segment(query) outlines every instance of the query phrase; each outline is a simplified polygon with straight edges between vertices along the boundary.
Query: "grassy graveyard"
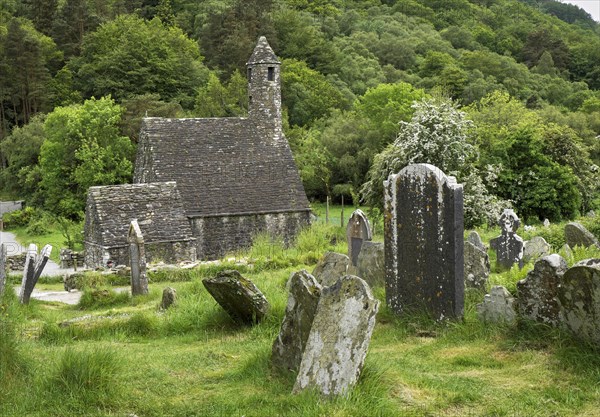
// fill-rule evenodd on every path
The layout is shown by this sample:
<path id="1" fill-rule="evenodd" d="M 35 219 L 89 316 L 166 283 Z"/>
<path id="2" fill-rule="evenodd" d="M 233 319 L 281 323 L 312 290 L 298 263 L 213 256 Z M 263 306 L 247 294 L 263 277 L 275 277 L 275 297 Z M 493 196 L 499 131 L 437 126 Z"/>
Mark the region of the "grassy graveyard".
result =
<path id="1" fill-rule="evenodd" d="M 475 307 L 483 298 L 484 293 L 467 290 L 464 320 L 437 323 L 424 316 L 395 317 L 385 305 L 385 288 L 373 288 L 376 297 L 382 302 L 365 365 L 358 384 L 347 397 L 326 399 L 310 392 L 291 396 L 295 374 L 274 372 L 269 363 L 272 344 L 278 333 L 287 300 L 285 285 L 290 273 L 303 268 L 311 271 L 319 257 L 327 250 L 346 251 L 345 230 L 339 227 L 340 207 L 334 207 L 330 216 L 339 222 L 328 225 L 319 222 L 300 236 L 295 246 L 287 248 L 262 236 L 250 250 L 232 255 L 223 264 L 202 266 L 194 269 L 150 274 L 150 294 L 133 298 L 126 292 L 117 293 L 114 288 L 127 286 L 127 279 L 96 274 L 86 278 L 80 303 L 75 306 L 34 300 L 27 306 L 20 306 L 9 289 L 0 304 L 0 416 L 413 416 L 596 416 L 600 407 L 600 352 L 565 332 L 542 325 L 523 321 L 513 325 L 484 325 L 477 320 Z M 236 268 L 259 287 L 272 305 L 268 319 L 253 327 L 239 326 L 217 305 L 200 281 L 230 267 Z M 511 291 L 534 265 L 528 264 L 520 272 L 517 267 L 505 272 L 491 271 L 490 284 L 503 284 Z M 526 239 L 540 234 L 557 249 L 562 246 L 560 234 L 563 223 L 519 233 Z M 177 289 L 178 303 L 167 311 L 159 311 L 162 289 L 167 286 Z M 600 250 L 575 248 L 568 264 L 587 258 L 600 257 Z M 44 278 L 37 288 L 62 290 L 61 281 Z M 498 227 L 479 230 L 485 243 L 500 233 Z M 581 219 L 598 235 L 600 220 Z M 321 220 L 323 207 L 316 207 Z M 353 210 L 345 208 L 346 219 Z M 238 264 L 242 258 L 251 262 Z M 15 285 L 20 277 L 12 276 Z"/>

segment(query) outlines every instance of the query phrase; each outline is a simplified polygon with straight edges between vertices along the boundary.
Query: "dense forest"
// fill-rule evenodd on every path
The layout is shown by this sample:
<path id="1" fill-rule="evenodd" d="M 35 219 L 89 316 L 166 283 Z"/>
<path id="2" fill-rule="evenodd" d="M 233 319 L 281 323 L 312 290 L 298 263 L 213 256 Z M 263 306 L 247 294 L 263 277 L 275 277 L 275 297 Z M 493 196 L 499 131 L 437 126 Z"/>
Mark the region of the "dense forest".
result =
<path id="1" fill-rule="evenodd" d="M 327 196 L 381 206 L 382 182 L 390 171 L 412 162 L 430 162 L 464 182 L 467 225 L 491 221 L 498 209 L 510 204 L 526 219 L 564 220 L 600 206 L 600 25 L 580 8 L 552 0 L 43 0 L 0 0 L 0 189 L 5 197 L 24 198 L 28 204 L 65 218 L 81 219 L 88 186 L 130 182 L 141 117 L 213 117 L 244 116 L 247 110 L 245 64 L 259 36 L 264 35 L 282 61 L 282 91 L 286 131 L 309 198 L 322 201 Z"/>

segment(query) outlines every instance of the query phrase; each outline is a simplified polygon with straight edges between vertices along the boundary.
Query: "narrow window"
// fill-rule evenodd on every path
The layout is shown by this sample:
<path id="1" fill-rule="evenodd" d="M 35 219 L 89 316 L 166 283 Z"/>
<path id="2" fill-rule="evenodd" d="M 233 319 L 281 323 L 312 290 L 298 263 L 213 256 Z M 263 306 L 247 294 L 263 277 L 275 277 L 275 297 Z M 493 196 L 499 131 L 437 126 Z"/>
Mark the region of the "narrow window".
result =
<path id="1" fill-rule="evenodd" d="M 268 81 L 274 81 L 274 67 L 268 67 Z"/>
<path id="2" fill-rule="evenodd" d="M 252 103 L 252 96 L 249 96 L 249 105 L 253 104 Z"/>
<path id="3" fill-rule="evenodd" d="M 251 80 L 252 74 L 252 70 L 253 69 L 249 68 L 247 70 L 247 76 L 249 83 Z"/>

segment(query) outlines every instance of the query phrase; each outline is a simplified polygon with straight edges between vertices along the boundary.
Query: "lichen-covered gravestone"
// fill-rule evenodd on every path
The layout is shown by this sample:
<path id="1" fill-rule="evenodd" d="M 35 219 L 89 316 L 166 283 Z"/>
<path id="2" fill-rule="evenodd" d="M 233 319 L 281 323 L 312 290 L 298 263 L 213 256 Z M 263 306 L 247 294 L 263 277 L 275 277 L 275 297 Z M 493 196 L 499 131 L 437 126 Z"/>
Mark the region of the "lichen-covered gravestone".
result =
<path id="1" fill-rule="evenodd" d="M 562 280 L 563 275 L 567 269 L 567 263 L 559 254 L 552 254 L 539 259 L 535 264 L 533 270 L 528 273 L 526 278 L 517 282 L 518 304 L 518 309 L 522 317 L 554 326 L 558 325 L 559 321 L 560 303 L 558 299 L 558 290 Z"/>
<path id="2" fill-rule="evenodd" d="M 0 245 L 0 298 L 3 295 L 6 284 L 7 277 L 6 268 L 6 255 L 7 253 L 5 245 L 2 242 Z"/>
<path id="3" fill-rule="evenodd" d="M 504 286 L 493 286 L 490 293 L 485 295 L 483 303 L 477 304 L 477 315 L 480 320 L 487 323 L 511 323 L 515 321 L 516 317 L 515 304 L 515 300 Z"/>
<path id="4" fill-rule="evenodd" d="M 31 294 L 44 268 L 51 253 L 52 249 L 52 245 L 45 245 L 38 256 L 37 247 L 35 244 L 30 244 L 27 252 L 20 293 L 20 304 L 28 304 L 30 300 Z"/>
<path id="5" fill-rule="evenodd" d="M 600 259 L 591 259 L 579 262 L 565 272 L 563 277 L 558 296 L 561 303 L 561 323 L 581 339 L 600 345 Z"/>
<path id="6" fill-rule="evenodd" d="M 385 272 L 384 249 L 384 244 L 380 242 L 370 242 L 368 241 L 363 243 L 358 259 L 357 266 L 357 275 L 368 283 L 372 287 L 385 285 Z"/>
<path id="7" fill-rule="evenodd" d="M 467 288 L 473 288 L 481 290 L 485 290 L 490 272 L 490 263 L 488 254 L 472 243 L 467 240 L 464 245 L 464 266 L 465 284 Z"/>
<path id="8" fill-rule="evenodd" d="M 471 231 L 468 236 L 467 238 L 467 242 L 471 243 L 482 251 L 487 252 L 487 248 L 484 244 L 479 234 L 475 231 Z"/>
<path id="9" fill-rule="evenodd" d="M 565 234 L 566 243 L 572 248 L 576 246 L 582 246 L 584 247 L 595 246 L 600 248 L 600 244 L 597 238 L 582 225 L 576 222 L 571 222 L 566 225 L 564 230 Z"/>
<path id="10" fill-rule="evenodd" d="M 177 293 L 175 289 L 171 287 L 165 287 L 163 290 L 160 308 L 163 310 L 166 310 L 175 304 L 177 300 Z"/>
<path id="11" fill-rule="evenodd" d="M 245 278 L 236 270 L 228 270 L 219 272 L 216 277 L 203 280 L 204 286 L 217 302 L 230 316 L 235 321 L 245 324 L 253 324 L 262 320 L 268 313 L 270 306 L 268 302 L 260 290 L 249 280 Z"/>
<path id="12" fill-rule="evenodd" d="M 343 276 L 332 286 L 323 288 L 302 359 L 298 375 L 293 390 L 294 394 L 306 389 L 314 388 L 325 396 L 345 395 L 357 381 L 364 363 L 378 311 L 379 303 L 373 296 L 368 284 L 363 280 L 354 276 Z"/>
<path id="13" fill-rule="evenodd" d="M 287 284 L 288 294 L 288 300 L 284 318 L 278 335 L 272 348 L 271 364 L 275 369 L 298 371 L 315 315 L 320 297 L 322 288 L 315 278 L 306 271 L 303 270 L 292 274 Z"/>
<path id="14" fill-rule="evenodd" d="M 135 219 L 131 221 L 128 234 L 129 252 L 131 272 L 131 285 L 132 295 L 143 295 L 148 294 L 148 280 L 146 270 L 146 257 L 145 252 L 144 239 L 138 223 Z"/>
<path id="15" fill-rule="evenodd" d="M 331 252 L 327 252 L 319 261 L 313 270 L 312 274 L 322 286 L 328 286 L 333 284 L 341 277 L 351 272 L 351 262 L 348 256 L 339 253 Z"/>
<path id="16" fill-rule="evenodd" d="M 523 253 L 524 243 L 522 238 L 515 233 L 521 223 L 516 213 L 511 209 L 505 209 L 500 217 L 499 222 L 502 231 L 501 235 L 495 238 L 490 241 L 490 247 L 496 252 L 497 258 L 497 264 L 504 269 L 510 269 L 514 264 L 518 264 L 521 269 L 523 266 Z"/>
<path id="17" fill-rule="evenodd" d="M 356 209 L 351 215 L 346 228 L 346 234 L 348 245 L 348 256 L 355 267 L 358 263 L 358 257 L 364 242 L 372 240 L 372 234 L 369 222 L 365 214 L 360 209 Z"/>
<path id="18" fill-rule="evenodd" d="M 528 262 L 532 260 L 536 260 L 542 257 L 550 254 L 551 247 L 550 246 L 543 237 L 536 236 L 527 241 L 524 243 L 523 258 L 523 262 Z"/>
<path id="19" fill-rule="evenodd" d="M 462 185 L 457 184 L 454 177 L 447 176 L 435 166 L 427 164 L 414 164 L 406 167 L 397 174 L 391 174 L 384 184 L 385 196 L 385 211 L 384 215 L 385 241 L 386 300 L 391 309 L 398 314 L 411 310 L 426 311 L 436 319 L 462 316 L 464 307 L 463 210 L 463 192 Z"/>

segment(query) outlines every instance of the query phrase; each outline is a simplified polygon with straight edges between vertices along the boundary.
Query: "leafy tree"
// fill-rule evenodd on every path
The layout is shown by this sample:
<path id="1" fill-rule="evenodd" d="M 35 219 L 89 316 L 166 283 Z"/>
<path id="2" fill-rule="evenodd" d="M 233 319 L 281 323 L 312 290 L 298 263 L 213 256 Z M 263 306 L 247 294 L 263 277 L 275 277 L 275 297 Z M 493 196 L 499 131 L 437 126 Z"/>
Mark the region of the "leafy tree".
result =
<path id="1" fill-rule="evenodd" d="M 124 183 L 131 180 L 132 168 L 133 146 L 129 138 L 119 135 L 119 126 L 122 108 L 109 98 L 87 100 L 83 105 L 73 105 L 66 107 L 59 107 L 47 116 L 44 127 L 46 138 L 41 148 L 39 161 L 42 177 L 39 185 L 45 207 L 54 214 L 73 219 L 81 218 L 84 209 L 87 190 L 91 185 L 103 185 Z"/>
<path id="2" fill-rule="evenodd" d="M 138 143 L 140 129 L 141 127 L 142 118 L 147 117 L 179 117 L 183 114 L 183 110 L 180 104 L 176 102 L 162 102 L 157 94 L 146 94 L 139 96 L 135 96 L 131 98 L 123 100 L 122 105 L 124 111 L 120 125 L 120 129 L 122 134 L 129 137 L 133 143 Z"/>
<path id="3" fill-rule="evenodd" d="M 64 53 L 66 59 L 79 55 L 85 35 L 95 30 L 101 22 L 100 18 L 94 14 L 89 5 L 87 0 L 67 0 L 60 3 L 52 28 L 53 38 L 57 44 Z"/>
<path id="4" fill-rule="evenodd" d="M 229 82 L 224 86 L 214 72 L 210 73 L 208 81 L 206 85 L 198 90 L 195 103 L 194 113 L 200 117 L 238 117 L 246 115 L 248 110 L 247 93 L 247 80 L 236 70 L 231 76 Z"/>
<path id="5" fill-rule="evenodd" d="M 195 89 L 204 83 L 209 73 L 202 64 L 197 44 L 186 37 L 179 28 L 165 28 L 157 18 L 149 22 L 134 16 L 119 16 L 113 21 L 105 24 L 85 38 L 80 57 L 71 61 L 69 66 L 76 75 L 76 85 L 86 98 L 110 95 L 118 101 L 147 93 L 158 94 L 163 101 L 178 100 L 185 109 L 193 107 Z"/>
<path id="6" fill-rule="evenodd" d="M 551 56 L 556 67 L 560 69 L 564 69 L 567 68 L 569 53 L 568 47 L 565 42 L 548 29 L 543 28 L 530 34 L 527 39 L 522 51 L 523 60 L 530 68 L 537 65 L 543 53 L 547 51 Z"/>

